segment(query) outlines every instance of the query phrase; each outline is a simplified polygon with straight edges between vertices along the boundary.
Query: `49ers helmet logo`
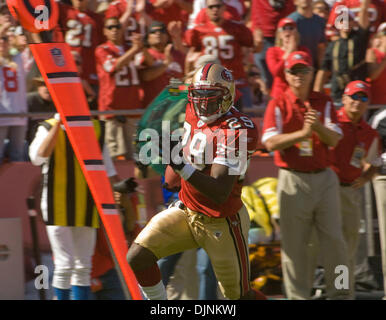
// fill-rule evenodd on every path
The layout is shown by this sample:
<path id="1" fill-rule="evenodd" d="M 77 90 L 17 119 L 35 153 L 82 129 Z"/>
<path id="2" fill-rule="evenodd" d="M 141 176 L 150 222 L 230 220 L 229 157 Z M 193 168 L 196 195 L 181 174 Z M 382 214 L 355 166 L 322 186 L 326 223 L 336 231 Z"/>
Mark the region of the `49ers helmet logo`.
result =
<path id="1" fill-rule="evenodd" d="M 221 77 L 225 80 L 229 82 L 233 81 L 233 77 L 230 71 L 226 69 L 224 69 L 221 73 Z"/>

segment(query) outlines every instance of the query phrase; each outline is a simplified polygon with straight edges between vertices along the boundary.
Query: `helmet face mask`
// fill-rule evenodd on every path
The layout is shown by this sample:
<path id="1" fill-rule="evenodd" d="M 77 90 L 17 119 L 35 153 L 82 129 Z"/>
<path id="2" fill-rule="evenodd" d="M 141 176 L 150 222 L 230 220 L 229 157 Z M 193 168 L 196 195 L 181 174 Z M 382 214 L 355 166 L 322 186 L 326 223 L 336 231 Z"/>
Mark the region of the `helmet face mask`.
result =
<path id="1" fill-rule="evenodd" d="M 193 107 L 196 114 L 203 122 L 212 122 L 220 117 L 232 108 L 235 91 L 234 83 L 232 75 L 229 71 L 222 66 L 218 64 L 209 63 L 198 69 L 193 77 L 193 82 L 189 87 L 189 91 L 188 98 Z"/>
<path id="2" fill-rule="evenodd" d="M 189 98 L 193 106 L 197 116 L 209 117 L 216 114 L 221 113 L 221 110 L 223 98 L 227 94 L 229 90 L 227 88 L 207 86 L 201 85 L 203 86 L 193 86 L 189 88 Z"/>

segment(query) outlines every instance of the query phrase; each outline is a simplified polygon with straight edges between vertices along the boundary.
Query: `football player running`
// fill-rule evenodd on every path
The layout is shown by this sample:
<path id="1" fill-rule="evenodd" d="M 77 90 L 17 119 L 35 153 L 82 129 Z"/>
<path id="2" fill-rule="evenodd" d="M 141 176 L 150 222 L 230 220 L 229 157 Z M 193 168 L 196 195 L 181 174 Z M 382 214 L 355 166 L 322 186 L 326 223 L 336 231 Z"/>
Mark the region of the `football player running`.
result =
<path id="1" fill-rule="evenodd" d="M 219 64 L 209 63 L 195 71 L 192 83 L 189 87 L 189 101 L 186 108 L 186 116 L 184 126 L 184 134 L 181 142 L 170 141 L 171 147 L 162 149 L 162 157 L 171 159 L 169 164 L 177 175 L 181 176 L 181 189 L 178 201 L 165 210 L 154 216 L 134 241 L 127 254 L 128 261 L 135 274 L 141 288 L 148 299 L 162 300 L 167 298 L 165 288 L 161 281 L 161 275 L 156 262 L 160 258 L 183 251 L 200 247 L 204 248 L 211 260 L 221 291 L 227 299 L 255 299 L 262 298 L 260 294 L 251 289 L 249 275 L 248 234 L 250 219 L 241 199 L 241 190 L 250 157 L 256 149 L 258 134 L 253 121 L 233 107 L 235 87 L 231 72 Z"/>

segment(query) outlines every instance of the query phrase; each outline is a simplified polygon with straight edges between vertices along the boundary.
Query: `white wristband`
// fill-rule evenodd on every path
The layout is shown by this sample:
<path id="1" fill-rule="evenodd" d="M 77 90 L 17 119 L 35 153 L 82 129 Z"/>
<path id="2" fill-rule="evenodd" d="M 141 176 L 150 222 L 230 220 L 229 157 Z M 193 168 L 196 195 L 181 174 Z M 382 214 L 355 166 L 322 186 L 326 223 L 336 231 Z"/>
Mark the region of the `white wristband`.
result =
<path id="1" fill-rule="evenodd" d="M 186 181 L 189 179 L 196 170 L 193 166 L 189 164 L 185 164 L 185 165 L 181 170 L 177 171 L 180 176 Z"/>

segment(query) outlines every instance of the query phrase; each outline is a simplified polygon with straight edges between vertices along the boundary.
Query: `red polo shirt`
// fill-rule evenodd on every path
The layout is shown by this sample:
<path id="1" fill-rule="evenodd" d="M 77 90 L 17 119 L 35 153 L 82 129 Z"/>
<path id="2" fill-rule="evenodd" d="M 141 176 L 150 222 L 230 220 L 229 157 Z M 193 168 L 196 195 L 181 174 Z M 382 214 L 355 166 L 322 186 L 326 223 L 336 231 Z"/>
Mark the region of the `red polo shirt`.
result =
<path id="1" fill-rule="evenodd" d="M 362 166 L 358 166 L 358 162 L 355 158 L 367 158 L 370 148 L 376 148 L 376 157 L 372 156 L 373 159 L 367 159 L 371 164 L 376 165 L 378 164 L 374 160 L 379 160 L 380 151 L 379 136 L 376 130 L 373 129 L 362 119 L 356 124 L 349 119 L 343 107 L 337 112 L 337 115 L 339 123 L 344 135 L 337 146 L 333 149 L 332 156 L 333 162 L 331 167 L 336 173 L 342 183 L 351 183 L 356 179 L 362 175 Z"/>
<path id="2" fill-rule="evenodd" d="M 283 95 L 270 101 L 267 107 L 264 118 L 263 133 L 262 141 L 263 143 L 275 135 L 294 132 L 303 129 L 304 117 L 306 109 L 302 101 L 296 97 L 289 87 Z M 298 143 L 281 151 L 275 151 L 274 156 L 275 163 L 278 167 L 289 168 L 300 171 L 307 172 L 323 169 L 329 166 L 330 162 L 330 158 L 328 146 L 320 141 L 316 133 L 313 133 L 309 142 L 312 146 L 311 155 L 308 149 L 307 155 L 303 155 L 304 144 Z M 316 109 L 320 114 L 320 121 L 329 128 L 337 132 L 342 133 L 337 123 L 336 113 L 335 108 L 330 97 L 323 93 L 311 92 L 308 100 L 312 108 Z"/>

